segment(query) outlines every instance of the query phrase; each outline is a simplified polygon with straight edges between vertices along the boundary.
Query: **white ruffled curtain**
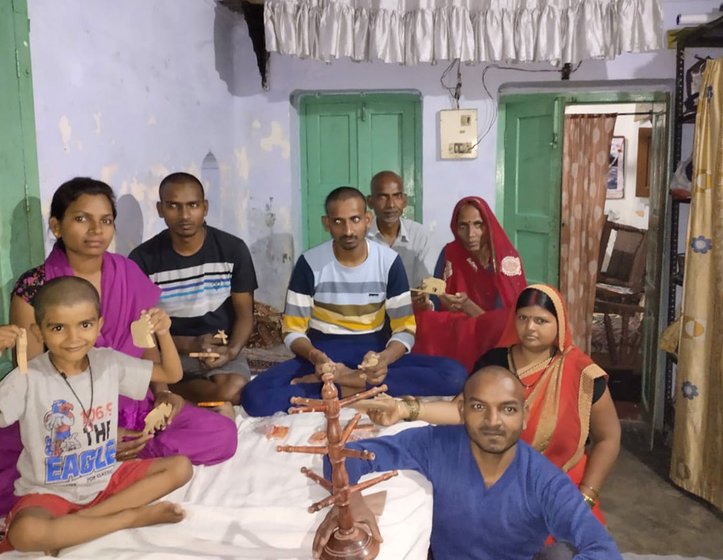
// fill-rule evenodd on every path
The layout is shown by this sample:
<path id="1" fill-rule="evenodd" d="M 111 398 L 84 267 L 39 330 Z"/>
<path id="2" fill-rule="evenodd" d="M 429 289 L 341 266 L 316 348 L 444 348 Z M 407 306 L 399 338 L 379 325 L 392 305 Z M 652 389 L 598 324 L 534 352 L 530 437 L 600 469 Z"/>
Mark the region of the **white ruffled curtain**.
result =
<path id="1" fill-rule="evenodd" d="M 345 57 L 358 61 L 380 60 L 389 63 L 411 64 L 458 59 L 464 62 L 549 62 L 559 64 L 593 58 L 611 59 L 623 52 L 638 52 L 663 48 L 661 0 L 265 0 L 264 17 L 267 49 L 271 52 L 325 61 Z"/>

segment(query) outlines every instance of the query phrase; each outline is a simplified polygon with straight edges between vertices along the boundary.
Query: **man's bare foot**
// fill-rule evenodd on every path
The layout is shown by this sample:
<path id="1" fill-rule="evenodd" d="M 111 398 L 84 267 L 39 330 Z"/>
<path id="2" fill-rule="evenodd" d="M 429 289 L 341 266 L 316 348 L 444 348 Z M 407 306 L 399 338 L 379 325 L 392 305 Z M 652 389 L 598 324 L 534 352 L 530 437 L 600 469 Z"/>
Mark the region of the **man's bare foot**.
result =
<path id="1" fill-rule="evenodd" d="M 140 507 L 135 509 L 136 517 L 133 526 L 137 527 L 141 527 L 159 524 L 172 523 L 179 523 L 185 516 L 185 512 L 181 506 L 175 503 L 163 501 Z"/>

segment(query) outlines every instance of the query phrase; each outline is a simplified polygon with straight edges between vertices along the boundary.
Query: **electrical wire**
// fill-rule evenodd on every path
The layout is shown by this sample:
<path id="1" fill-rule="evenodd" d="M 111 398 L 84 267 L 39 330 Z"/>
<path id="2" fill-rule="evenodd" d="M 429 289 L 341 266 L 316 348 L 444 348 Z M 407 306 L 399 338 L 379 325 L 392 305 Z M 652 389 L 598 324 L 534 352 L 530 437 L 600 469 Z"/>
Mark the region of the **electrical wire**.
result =
<path id="1" fill-rule="evenodd" d="M 454 101 L 457 109 L 459 109 L 459 100 L 461 96 L 462 83 L 461 70 L 461 62 L 458 58 L 453 60 L 445 69 L 440 78 L 440 83 L 443 89 L 445 89 Z M 456 82 L 454 86 L 449 85 L 445 83 L 445 79 L 455 66 L 456 64 Z"/>
<path id="2" fill-rule="evenodd" d="M 488 120 L 486 128 L 475 144 L 469 150 L 473 149 L 480 144 L 483 139 L 488 135 L 498 116 L 498 108 L 488 87 L 486 81 L 487 72 L 492 69 L 505 70 L 533 73 L 560 73 L 561 69 L 531 69 L 508 66 L 504 66 L 497 64 L 489 64 L 483 69 L 481 79 L 483 89 L 490 101 L 492 109 L 491 116 Z M 579 61 L 575 67 L 571 69 L 570 74 L 575 73 L 580 67 L 583 61 Z"/>

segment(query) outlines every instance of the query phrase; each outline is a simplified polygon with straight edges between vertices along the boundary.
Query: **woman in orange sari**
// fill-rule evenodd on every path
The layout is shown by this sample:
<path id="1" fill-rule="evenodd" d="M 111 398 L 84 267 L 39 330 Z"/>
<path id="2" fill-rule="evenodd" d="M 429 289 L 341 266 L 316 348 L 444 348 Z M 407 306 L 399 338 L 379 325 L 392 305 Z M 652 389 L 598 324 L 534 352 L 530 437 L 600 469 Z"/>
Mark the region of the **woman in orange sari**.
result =
<path id="1" fill-rule="evenodd" d="M 620 439 L 620 424 L 606 382 L 607 375 L 593 360 L 573 344 L 565 308 L 559 293 L 548 285 L 532 285 L 521 293 L 506 325 L 497 347 L 485 353 L 475 365 L 475 370 L 488 365 L 500 365 L 516 373 L 525 388 L 528 411 L 527 426 L 520 436 L 569 475 L 598 518 L 605 522 L 599 507 L 599 492 L 619 453 Z M 457 404 L 453 401 L 420 402 L 408 397 L 400 401 L 392 400 L 389 407 L 368 411 L 371 418 L 381 424 L 391 424 L 401 419 L 410 420 L 418 419 L 437 424 L 460 423 Z M 586 451 L 588 437 L 592 441 Z"/>

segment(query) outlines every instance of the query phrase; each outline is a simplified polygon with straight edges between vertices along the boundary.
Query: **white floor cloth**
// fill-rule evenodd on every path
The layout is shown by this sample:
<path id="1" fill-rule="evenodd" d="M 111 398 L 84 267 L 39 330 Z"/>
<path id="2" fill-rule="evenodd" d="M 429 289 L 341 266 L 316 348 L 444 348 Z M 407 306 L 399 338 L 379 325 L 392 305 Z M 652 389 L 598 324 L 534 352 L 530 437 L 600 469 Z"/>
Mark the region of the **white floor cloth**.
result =
<path id="1" fill-rule="evenodd" d="M 277 453 L 276 444 L 307 445 L 309 436 L 324 427 L 325 421 L 320 412 L 294 416 L 280 415 L 262 420 L 238 416 L 239 447 L 234 457 L 225 463 L 209 467 L 195 467 L 192 481 L 165 498 L 182 504 L 188 515 L 181 523 L 120 531 L 87 544 L 61 551 L 60 558 L 127 559 L 163 560 L 168 559 L 310 559 L 314 532 L 327 510 L 310 515 L 305 508 L 328 495 L 326 491 L 300 473 L 300 467 L 307 466 L 321 474 L 322 458 L 318 455 Z M 384 538 L 378 560 L 426 559 L 431 527 L 432 498 L 430 484 L 414 473 L 401 473 L 394 478 L 366 491 L 372 493 L 382 489 L 387 491 L 386 507 L 379 523 Z M 288 436 L 283 440 L 268 440 L 264 432 L 273 424 L 290 426 Z M 1 557 L 10 559 L 43 556 L 12 552 Z M 386 428 L 382 433 L 393 433 L 410 425 Z M 343 410 L 342 419 L 351 418 L 353 411 Z"/>

